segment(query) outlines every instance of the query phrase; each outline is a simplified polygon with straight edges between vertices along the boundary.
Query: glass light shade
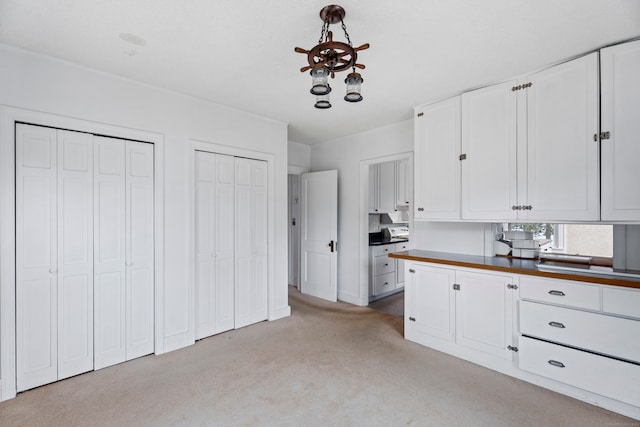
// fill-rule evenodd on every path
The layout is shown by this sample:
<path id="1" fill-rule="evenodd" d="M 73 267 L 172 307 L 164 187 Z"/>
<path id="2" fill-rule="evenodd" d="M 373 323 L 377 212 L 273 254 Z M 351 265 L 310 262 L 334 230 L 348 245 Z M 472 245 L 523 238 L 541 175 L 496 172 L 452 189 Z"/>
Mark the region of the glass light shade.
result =
<path id="1" fill-rule="evenodd" d="M 322 109 L 326 109 L 331 108 L 330 97 L 328 93 L 327 94 L 321 95 L 316 96 L 316 102 L 314 106 L 315 108 Z"/>
<path id="2" fill-rule="evenodd" d="M 327 94 L 332 91 L 328 83 L 329 70 L 325 67 L 318 67 L 312 69 L 310 73 L 312 77 L 312 87 L 310 92 L 315 95 L 322 95 Z"/>
<path id="3" fill-rule="evenodd" d="M 346 86 L 346 90 L 345 101 L 352 102 L 360 102 L 363 98 L 361 94 L 361 87 L 363 80 L 359 73 L 354 72 L 349 74 L 345 80 Z"/>

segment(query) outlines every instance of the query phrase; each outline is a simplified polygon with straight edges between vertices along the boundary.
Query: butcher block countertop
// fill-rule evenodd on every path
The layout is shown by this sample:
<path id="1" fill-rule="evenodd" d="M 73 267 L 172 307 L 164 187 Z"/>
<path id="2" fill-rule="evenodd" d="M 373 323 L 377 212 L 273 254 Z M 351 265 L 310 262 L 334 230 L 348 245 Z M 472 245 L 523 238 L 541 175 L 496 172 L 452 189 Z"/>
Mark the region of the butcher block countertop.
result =
<path id="1" fill-rule="evenodd" d="M 419 250 L 414 250 L 392 253 L 389 257 L 400 259 L 463 267 L 496 271 L 508 273 L 521 274 L 559 279 L 618 286 L 640 289 L 640 278 L 621 277 L 604 273 L 561 271 L 541 271 L 537 267 L 538 260 L 512 258 L 508 257 L 489 257 Z"/>

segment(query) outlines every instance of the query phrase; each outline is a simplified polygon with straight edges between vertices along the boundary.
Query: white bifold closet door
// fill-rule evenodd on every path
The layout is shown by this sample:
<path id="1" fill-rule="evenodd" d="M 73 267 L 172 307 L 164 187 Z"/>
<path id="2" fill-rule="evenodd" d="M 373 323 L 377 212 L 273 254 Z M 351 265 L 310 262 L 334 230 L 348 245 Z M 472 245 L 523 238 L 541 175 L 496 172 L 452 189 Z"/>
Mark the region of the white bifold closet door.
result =
<path id="1" fill-rule="evenodd" d="M 85 372 L 93 369 L 93 266 L 92 135 L 22 124 L 16 125 L 16 370 L 17 390 L 21 391 Z"/>
<path id="2" fill-rule="evenodd" d="M 196 151 L 195 160 L 196 245 L 196 340 L 229 330 L 234 328 L 234 238 L 235 208 L 234 204 L 235 178 L 234 157 L 200 151 Z"/>
<path id="3" fill-rule="evenodd" d="M 262 321 L 267 319 L 268 250 L 267 235 L 268 214 L 267 209 L 267 162 L 243 158 L 235 158 L 236 177 L 235 188 L 235 215 L 236 219 L 235 236 L 235 327 L 238 328 Z"/>
<path id="4" fill-rule="evenodd" d="M 195 152 L 196 269 L 195 278 L 196 340 L 208 336 L 262 321 L 267 319 L 267 162 L 199 151 Z"/>
<path id="5" fill-rule="evenodd" d="M 95 370 L 152 353 L 154 349 L 154 316 L 153 301 L 154 281 L 153 144 L 102 137 L 95 137 L 94 159 L 95 171 L 94 187 L 95 281 Z"/>

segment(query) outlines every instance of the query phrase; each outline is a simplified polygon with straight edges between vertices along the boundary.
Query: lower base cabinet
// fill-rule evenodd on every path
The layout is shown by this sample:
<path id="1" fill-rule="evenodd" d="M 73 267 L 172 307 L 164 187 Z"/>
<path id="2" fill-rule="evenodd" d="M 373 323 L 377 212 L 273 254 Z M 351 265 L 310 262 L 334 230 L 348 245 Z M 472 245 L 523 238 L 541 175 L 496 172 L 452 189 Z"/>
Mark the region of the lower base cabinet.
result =
<path id="1" fill-rule="evenodd" d="M 517 274 L 488 273 L 484 270 L 406 260 L 405 265 L 405 338 L 412 341 L 506 374 L 640 420 L 640 297 L 640 289 L 636 289 Z"/>

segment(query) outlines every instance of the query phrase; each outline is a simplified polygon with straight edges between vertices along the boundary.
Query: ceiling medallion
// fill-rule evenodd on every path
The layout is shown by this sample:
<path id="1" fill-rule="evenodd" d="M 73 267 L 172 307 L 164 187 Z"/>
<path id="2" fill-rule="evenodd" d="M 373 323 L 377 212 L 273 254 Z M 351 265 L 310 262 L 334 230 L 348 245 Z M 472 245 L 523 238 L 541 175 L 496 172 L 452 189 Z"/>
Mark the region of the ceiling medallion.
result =
<path id="1" fill-rule="evenodd" d="M 356 72 L 356 68 L 365 69 L 365 65 L 356 63 L 357 59 L 357 52 L 370 48 L 368 43 L 355 48 L 353 46 L 343 20 L 346 13 L 340 5 L 330 5 L 323 8 L 320 12 L 320 17 L 323 23 L 318 44 L 309 50 L 296 47 L 294 51 L 307 55 L 308 65 L 299 69 L 302 73 L 310 70 L 312 78 L 312 87 L 310 91 L 316 98 L 315 107 L 321 109 L 331 108 L 329 97 L 331 89 L 328 83 L 328 77 L 335 78 L 335 73 L 351 69 L 345 80 L 346 90 L 345 100 L 349 102 L 358 102 L 362 100 L 361 87 L 363 80 L 360 74 Z M 347 43 L 333 40 L 333 34 L 329 29 L 329 24 L 341 23 Z"/>

